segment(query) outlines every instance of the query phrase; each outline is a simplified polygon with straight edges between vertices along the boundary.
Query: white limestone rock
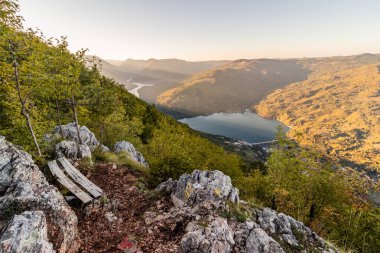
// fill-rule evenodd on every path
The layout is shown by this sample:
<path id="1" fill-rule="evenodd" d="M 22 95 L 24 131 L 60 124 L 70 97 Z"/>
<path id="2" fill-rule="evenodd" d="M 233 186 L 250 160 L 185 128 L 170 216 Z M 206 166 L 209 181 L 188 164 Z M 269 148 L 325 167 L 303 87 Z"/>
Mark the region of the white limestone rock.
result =
<path id="1" fill-rule="evenodd" d="M 0 252 L 19 253 L 17 252 L 29 253 L 33 253 L 37 252 L 44 253 L 51 253 L 55 252 L 53 249 L 53 245 L 49 242 L 47 234 L 47 225 L 45 216 L 43 212 L 39 211 L 26 211 L 19 215 L 15 215 L 4 230 L 0 237 Z"/>
<path id="2" fill-rule="evenodd" d="M 114 144 L 114 150 L 116 153 L 125 152 L 127 153 L 130 159 L 138 163 L 143 166 L 147 167 L 149 166 L 148 163 L 140 152 L 136 150 L 132 143 L 125 141 L 120 141 Z"/>

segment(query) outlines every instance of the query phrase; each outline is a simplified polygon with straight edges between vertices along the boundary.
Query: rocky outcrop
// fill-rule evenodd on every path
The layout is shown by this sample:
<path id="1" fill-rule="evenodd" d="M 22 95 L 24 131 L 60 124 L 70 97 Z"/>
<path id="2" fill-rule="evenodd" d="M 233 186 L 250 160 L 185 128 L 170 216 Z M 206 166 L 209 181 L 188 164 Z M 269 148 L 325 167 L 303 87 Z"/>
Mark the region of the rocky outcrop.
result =
<path id="1" fill-rule="evenodd" d="M 231 252 L 234 244 L 233 233 L 232 229 L 229 227 L 226 219 L 219 217 L 214 217 L 210 216 L 208 221 L 198 221 L 190 222 L 187 226 L 185 230 L 187 232 L 183 237 L 180 243 L 180 252 L 200 252 L 204 253 L 215 252 Z"/>
<path id="2" fill-rule="evenodd" d="M 43 212 L 39 211 L 27 211 L 19 215 L 15 215 L 4 230 L 0 238 L 0 252 L 18 252 L 33 253 L 37 252 L 44 253 L 54 253 L 53 246 L 48 240 L 47 233 L 47 225 L 45 216 Z"/>
<path id="3" fill-rule="evenodd" d="M 157 188 L 167 188 L 172 191 L 171 195 L 173 202 L 176 206 L 191 205 L 195 205 L 207 201 L 212 201 L 217 207 L 220 203 L 224 203 L 228 200 L 236 204 L 239 200 L 238 189 L 232 186 L 231 179 L 219 171 L 202 171 L 196 170 L 191 174 L 183 174 L 176 183 L 170 180 L 162 184 Z"/>
<path id="4" fill-rule="evenodd" d="M 0 137 L 0 214 L 1 219 L 10 218 L 15 214 L 25 211 L 30 211 L 37 210 L 42 211 L 48 216 L 52 224 L 60 229 L 60 237 L 63 240 L 59 246 L 59 252 L 76 252 L 79 247 L 79 243 L 77 227 L 77 218 L 75 214 L 66 203 L 63 197 L 56 188 L 48 184 L 44 176 L 32 159 L 30 155 L 9 143 Z"/>
<path id="5" fill-rule="evenodd" d="M 91 150 L 92 151 L 96 149 L 100 144 L 93 132 L 92 132 L 85 126 L 79 126 L 80 137 L 82 141 L 82 144 L 84 144 L 88 146 Z M 62 125 L 61 128 L 62 128 L 63 136 L 65 139 L 73 141 L 77 143 L 80 143 L 75 122 L 71 122 L 66 125 Z M 60 126 L 56 126 L 52 132 L 56 135 L 60 135 L 61 133 Z"/>
<path id="6" fill-rule="evenodd" d="M 261 209 L 253 208 L 240 201 L 238 191 L 231 183 L 230 178 L 219 171 L 200 171 L 196 170 L 191 174 L 184 174 L 177 181 L 169 180 L 157 186 L 156 192 L 169 192 L 173 206 L 168 210 L 161 210 L 157 212 L 146 212 L 144 216 L 145 222 L 148 226 L 164 227 L 176 230 L 180 226 L 185 227 L 179 247 L 181 253 L 200 252 L 231 253 L 229 252 L 253 253 L 313 252 L 337 252 L 336 250 L 302 223 L 286 215 L 267 208 Z M 238 220 L 233 209 L 244 209 L 246 218 L 244 222 Z"/>
<path id="7" fill-rule="evenodd" d="M 120 141 L 114 144 L 114 150 L 116 153 L 125 152 L 127 153 L 130 159 L 134 161 L 143 166 L 147 167 L 149 166 L 147 162 L 141 153 L 135 149 L 135 147 L 130 142 L 124 141 Z"/>
<path id="8" fill-rule="evenodd" d="M 77 142 L 64 140 L 58 143 L 55 148 L 56 156 L 58 157 L 65 156 L 66 158 L 75 160 L 78 159 L 87 158 L 91 159 L 91 151 L 89 147 L 85 144 L 79 144 L 75 143 Z"/>

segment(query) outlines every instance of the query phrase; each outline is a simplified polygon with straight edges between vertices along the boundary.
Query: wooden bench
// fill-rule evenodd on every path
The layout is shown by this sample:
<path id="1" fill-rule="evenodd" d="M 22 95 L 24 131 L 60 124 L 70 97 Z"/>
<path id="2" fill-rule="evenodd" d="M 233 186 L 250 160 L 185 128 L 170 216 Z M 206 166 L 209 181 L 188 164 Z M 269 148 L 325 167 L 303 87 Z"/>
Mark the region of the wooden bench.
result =
<path id="1" fill-rule="evenodd" d="M 53 175 L 53 176 L 57 177 L 58 181 L 78 198 L 84 203 L 86 204 L 92 201 L 94 196 L 95 199 L 102 195 L 103 191 L 97 186 L 89 180 L 81 173 L 65 158 L 59 158 L 58 160 L 64 169 L 64 170 L 70 177 L 66 176 L 59 166 L 56 160 L 48 162 L 48 166 Z M 84 190 L 79 187 L 80 185 Z M 90 193 L 93 197 L 89 195 Z"/>

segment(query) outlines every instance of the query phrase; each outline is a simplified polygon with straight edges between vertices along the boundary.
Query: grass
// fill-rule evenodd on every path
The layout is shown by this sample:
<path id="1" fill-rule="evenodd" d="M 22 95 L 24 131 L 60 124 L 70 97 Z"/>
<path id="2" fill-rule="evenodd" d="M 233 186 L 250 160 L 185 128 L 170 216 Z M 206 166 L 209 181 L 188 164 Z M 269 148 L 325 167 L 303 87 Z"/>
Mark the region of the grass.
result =
<path id="1" fill-rule="evenodd" d="M 228 219 L 235 219 L 239 222 L 244 222 L 250 219 L 252 219 L 252 212 L 247 207 L 240 205 L 234 203 L 229 201 L 228 204 L 228 210 L 221 213 L 221 216 Z"/>
<path id="2" fill-rule="evenodd" d="M 141 165 L 135 161 L 131 159 L 128 153 L 128 152 L 113 153 L 111 152 L 102 152 L 101 150 L 97 149 L 92 153 L 94 162 L 102 162 L 113 163 L 119 166 L 126 166 L 137 171 L 143 173 L 141 174 L 148 175 L 149 173 L 149 168 L 146 167 Z"/>

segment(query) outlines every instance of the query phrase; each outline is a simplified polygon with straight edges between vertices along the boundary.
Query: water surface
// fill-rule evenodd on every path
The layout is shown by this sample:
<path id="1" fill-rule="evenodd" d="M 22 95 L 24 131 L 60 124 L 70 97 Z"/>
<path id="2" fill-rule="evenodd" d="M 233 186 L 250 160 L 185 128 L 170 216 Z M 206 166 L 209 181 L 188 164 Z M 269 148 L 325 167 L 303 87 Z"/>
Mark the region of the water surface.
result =
<path id="1" fill-rule="evenodd" d="M 278 125 L 282 125 L 285 131 L 290 130 L 287 126 L 275 120 L 264 118 L 248 110 L 242 113 L 217 113 L 207 116 L 200 116 L 192 118 L 187 118 L 179 120 L 179 121 L 188 125 L 193 129 L 217 135 L 221 135 L 233 138 L 244 140 L 250 143 L 253 143 L 271 141 L 275 139 L 275 133 Z"/>

